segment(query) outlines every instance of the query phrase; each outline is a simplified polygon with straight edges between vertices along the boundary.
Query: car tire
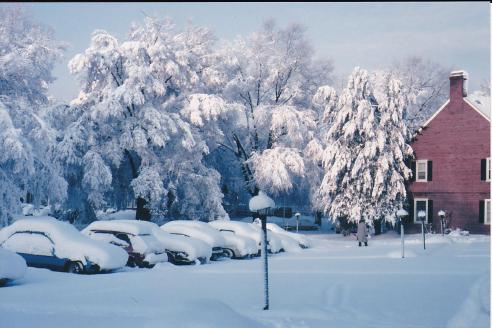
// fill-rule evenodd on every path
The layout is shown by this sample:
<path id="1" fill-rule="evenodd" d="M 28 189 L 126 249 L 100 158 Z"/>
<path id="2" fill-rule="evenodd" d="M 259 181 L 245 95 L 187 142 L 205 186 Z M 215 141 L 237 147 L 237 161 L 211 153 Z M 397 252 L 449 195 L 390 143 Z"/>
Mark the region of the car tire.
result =
<path id="1" fill-rule="evenodd" d="M 84 272 L 84 268 L 81 262 L 76 261 L 74 262 L 69 262 L 67 266 L 67 271 L 68 273 L 81 274 Z"/>
<path id="2" fill-rule="evenodd" d="M 229 258 L 235 258 L 235 256 L 234 252 L 230 249 L 224 249 L 224 254 Z"/>

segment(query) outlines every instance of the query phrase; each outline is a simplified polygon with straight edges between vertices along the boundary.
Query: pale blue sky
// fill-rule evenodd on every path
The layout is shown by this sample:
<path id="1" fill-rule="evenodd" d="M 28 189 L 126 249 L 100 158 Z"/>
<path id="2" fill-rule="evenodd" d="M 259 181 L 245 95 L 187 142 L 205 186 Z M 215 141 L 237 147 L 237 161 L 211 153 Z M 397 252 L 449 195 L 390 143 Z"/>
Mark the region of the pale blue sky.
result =
<path id="1" fill-rule="evenodd" d="M 30 3 L 24 4 L 35 19 L 52 26 L 56 32 L 56 38 L 70 44 L 63 60 L 57 65 L 54 74 L 58 78 L 50 90 L 58 99 L 71 100 L 77 93 L 77 81 L 68 73 L 67 64 L 70 58 L 88 47 L 92 31 L 96 29 L 104 29 L 121 39 L 125 37 L 131 22 L 143 20 L 142 11 L 152 16 L 160 17 L 169 16 L 181 27 L 191 18 L 194 24 L 211 28 L 219 38 L 232 39 L 239 35 L 246 35 L 258 29 L 266 18 L 274 18 L 280 26 L 296 21 L 307 27 L 307 34 L 312 43 L 318 57 L 332 58 L 337 76 L 346 77 L 355 65 L 370 69 L 383 68 L 396 59 L 412 55 L 419 55 L 455 69 L 460 68 L 468 71 L 471 90 L 477 89 L 482 80 L 489 79 L 490 69 L 490 8 L 488 2 L 453 2 L 449 3 L 256 3 Z"/>

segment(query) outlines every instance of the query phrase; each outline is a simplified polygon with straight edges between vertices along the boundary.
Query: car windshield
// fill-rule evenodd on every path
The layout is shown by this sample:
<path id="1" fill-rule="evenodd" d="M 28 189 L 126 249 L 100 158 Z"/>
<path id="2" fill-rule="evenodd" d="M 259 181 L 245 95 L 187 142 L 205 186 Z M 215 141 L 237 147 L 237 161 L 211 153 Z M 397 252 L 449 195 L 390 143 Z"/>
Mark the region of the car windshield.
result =
<path id="1" fill-rule="evenodd" d="M 188 235 L 180 233 L 174 233 L 174 232 L 170 234 L 175 235 L 183 236 L 188 237 L 190 237 Z"/>
<path id="2" fill-rule="evenodd" d="M 94 231 L 92 235 L 93 240 L 94 239 L 99 240 L 117 245 L 118 246 L 128 247 L 131 243 L 127 235 L 125 234 L 120 234 L 122 233 L 116 234 L 112 233 L 103 231 Z"/>

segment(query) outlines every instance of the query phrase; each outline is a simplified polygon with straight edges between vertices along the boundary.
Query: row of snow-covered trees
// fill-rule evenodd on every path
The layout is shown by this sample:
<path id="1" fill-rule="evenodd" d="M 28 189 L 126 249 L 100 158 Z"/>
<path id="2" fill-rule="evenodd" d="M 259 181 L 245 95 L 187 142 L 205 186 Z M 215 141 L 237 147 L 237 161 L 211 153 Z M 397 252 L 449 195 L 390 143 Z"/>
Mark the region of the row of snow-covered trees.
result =
<path id="1" fill-rule="evenodd" d="M 238 201 L 264 190 L 276 196 L 290 194 L 309 202 L 312 209 L 324 212 L 333 218 L 344 216 L 356 221 L 363 215 L 370 219 L 382 216 L 389 217 L 405 200 L 404 181 L 410 174 L 403 161 L 413 153 L 408 145 L 410 133 L 424 121 L 446 97 L 447 70 L 417 58 L 398 63 L 386 71 L 368 72 L 357 67 L 350 76 L 343 91 L 327 86 L 335 82 L 331 62 L 316 60 L 303 28 L 295 24 L 282 29 L 269 21 L 256 33 L 219 46 L 210 30 L 192 25 L 180 30 L 169 20 L 146 18 L 143 23 L 133 25 L 126 40 L 119 40 L 106 31 L 96 30 L 87 49 L 70 60 L 69 69 L 80 81 L 80 94 L 68 104 L 49 103 L 47 92 L 53 66 L 63 51 L 63 45 L 55 40 L 50 29 L 34 22 L 20 11 L 2 8 L 0 24 L 0 202 L 0 225 L 6 225 L 27 195 L 31 195 L 35 203 L 52 203 L 60 217 L 83 222 L 95 219 L 95 211 L 109 207 L 125 208 L 133 201 L 137 208 L 137 218 L 158 220 L 163 217 L 185 217 L 193 219 L 211 219 L 227 217 L 223 205 L 233 193 Z"/>

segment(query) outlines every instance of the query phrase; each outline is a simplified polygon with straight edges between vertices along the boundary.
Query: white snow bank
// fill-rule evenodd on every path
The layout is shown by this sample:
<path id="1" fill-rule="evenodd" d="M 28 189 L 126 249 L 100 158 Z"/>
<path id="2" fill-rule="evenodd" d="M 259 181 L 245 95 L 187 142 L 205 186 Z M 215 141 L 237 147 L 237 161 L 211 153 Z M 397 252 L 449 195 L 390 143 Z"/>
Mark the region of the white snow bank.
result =
<path id="1" fill-rule="evenodd" d="M 38 232 L 43 234 L 50 238 L 53 242 L 55 247 L 55 255 L 60 258 L 66 258 L 75 261 L 79 261 L 85 265 L 89 261 L 98 265 L 101 269 L 108 270 L 125 267 L 128 257 L 127 253 L 118 247 L 99 241 L 90 238 L 82 234 L 71 225 L 66 222 L 59 221 L 54 218 L 45 216 L 46 217 L 27 217 L 16 221 L 11 225 L 0 230 L 0 246 L 16 232 Z M 15 245 L 19 245 L 17 240 Z M 16 251 L 14 248 L 10 250 Z"/>
<path id="2" fill-rule="evenodd" d="M 275 208 L 275 202 L 262 191 L 261 192 L 260 190 L 258 195 L 251 198 L 249 202 L 249 210 L 253 212 L 263 209 L 270 208 Z"/>
<path id="3" fill-rule="evenodd" d="M 401 250 L 397 251 L 393 251 L 387 254 L 387 257 L 390 258 L 401 259 Z M 405 250 L 404 255 L 405 258 L 413 258 L 417 256 L 415 252 L 407 250 Z"/>
<path id="4" fill-rule="evenodd" d="M 469 236 L 469 231 L 463 230 L 462 230 L 459 228 L 457 228 L 449 233 L 449 236 L 454 237 Z"/>
<path id="5" fill-rule="evenodd" d="M 447 328 L 490 327 L 490 279 L 488 275 L 482 275 L 472 286 L 468 294 L 460 308 L 455 313 L 448 323 Z"/>
<path id="6" fill-rule="evenodd" d="M 205 328 L 230 327 L 239 328 L 266 328 L 267 326 L 251 317 L 247 317 L 237 312 L 224 302 L 214 299 L 200 299 L 196 300 L 186 301 L 175 304 L 170 303 L 159 311 L 164 314 L 162 318 L 146 323 L 145 327 L 159 328 L 166 327 L 173 327 L 192 328 L 196 327 Z"/>
<path id="7" fill-rule="evenodd" d="M 22 257 L 17 254 L 6 249 L 0 248 L 0 279 L 9 279 L 7 280 L 22 278 L 26 272 L 27 266 L 25 261 Z"/>

